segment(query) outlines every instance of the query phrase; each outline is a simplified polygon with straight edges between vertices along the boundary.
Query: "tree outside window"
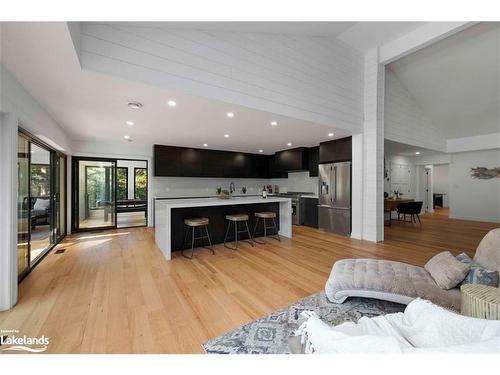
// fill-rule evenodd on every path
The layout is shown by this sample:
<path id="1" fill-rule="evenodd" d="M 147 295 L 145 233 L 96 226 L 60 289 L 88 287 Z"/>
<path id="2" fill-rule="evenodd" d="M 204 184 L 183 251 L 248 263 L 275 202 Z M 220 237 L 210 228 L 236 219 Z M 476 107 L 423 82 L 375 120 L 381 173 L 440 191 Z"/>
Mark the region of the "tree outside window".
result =
<path id="1" fill-rule="evenodd" d="M 117 189 L 116 194 L 118 202 L 119 201 L 128 199 L 128 168 L 126 167 L 118 167 L 117 170 Z"/>
<path id="2" fill-rule="evenodd" d="M 135 199 L 146 200 L 147 198 L 147 169 L 145 168 L 135 168 L 134 172 L 135 176 L 134 185 L 134 197 Z"/>

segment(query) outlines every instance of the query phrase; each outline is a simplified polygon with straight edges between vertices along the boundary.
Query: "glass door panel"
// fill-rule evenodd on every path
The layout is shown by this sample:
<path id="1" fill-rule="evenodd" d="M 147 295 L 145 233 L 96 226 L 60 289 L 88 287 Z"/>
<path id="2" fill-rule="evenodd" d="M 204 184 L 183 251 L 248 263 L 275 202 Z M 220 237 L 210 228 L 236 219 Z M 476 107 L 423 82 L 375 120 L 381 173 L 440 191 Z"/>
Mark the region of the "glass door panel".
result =
<path id="1" fill-rule="evenodd" d="M 38 257 L 42 256 L 53 242 L 53 227 L 52 212 L 53 208 L 52 181 L 52 161 L 51 152 L 41 147 L 34 143 L 31 143 L 30 189 L 31 209 L 31 216 L 30 257 L 33 263 Z"/>
<path id="2" fill-rule="evenodd" d="M 25 274 L 29 269 L 29 251 L 30 229 L 30 199 L 29 195 L 30 167 L 30 142 L 24 137 L 20 135 L 18 137 L 18 157 L 17 161 L 18 171 L 17 207 L 17 247 L 18 269 L 18 275 L 21 276 Z"/>
<path id="3" fill-rule="evenodd" d="M 77 214 L 75 224 L 76 229 L 106 228 L 115 227 L 115 177 L 116 161 L 78 160 L 77 170 L 78 178 Z"/>

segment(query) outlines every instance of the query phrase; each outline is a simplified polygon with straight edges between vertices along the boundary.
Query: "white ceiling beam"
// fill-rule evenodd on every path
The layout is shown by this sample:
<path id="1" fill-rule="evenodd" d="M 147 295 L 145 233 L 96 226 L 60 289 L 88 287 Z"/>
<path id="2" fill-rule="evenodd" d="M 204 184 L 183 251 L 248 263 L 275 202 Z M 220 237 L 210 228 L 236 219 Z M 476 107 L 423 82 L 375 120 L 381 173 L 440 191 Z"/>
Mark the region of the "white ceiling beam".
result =
<path id="1" fill-rule="evenodd" d="M 467 28 L 477 23 L 478 22 L 430 22 L 380 47 L 380 64 L 388 64 L 394 61 L 418 50 L 458 32 Z"/>

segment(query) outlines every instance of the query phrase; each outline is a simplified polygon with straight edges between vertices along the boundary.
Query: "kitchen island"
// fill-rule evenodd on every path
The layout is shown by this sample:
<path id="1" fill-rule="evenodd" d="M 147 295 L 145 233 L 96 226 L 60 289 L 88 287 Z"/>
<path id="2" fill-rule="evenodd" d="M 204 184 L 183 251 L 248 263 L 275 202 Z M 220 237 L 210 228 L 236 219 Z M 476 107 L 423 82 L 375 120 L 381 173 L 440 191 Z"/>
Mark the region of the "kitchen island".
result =
<path id="1" fill-rule="evenodd" d="M 234 197 L 230 199 L 222 199 L 214 197 L 209 198 L 155 199 L 155 241 L 166 259 L 170 261 L 172 251 L 181 250 L 184 245 L 184 235 L 186 229 L 183 222 L 185 218 L 200 217 L 207 217 L 210 221 L 209 228 L 211 239 L 214 244 L 223 242 L 225 231 L 226 221 L 225 216 L 229 214 L 241 213 L 248 214 L 252 232 L 255 220 L 254 212 L 269 211 L 275 212 L 280 236 L 292 238 L 292 207 L 290 198 L 278 197 L 269 197 L 265 199 L 261 197 Z M 246 238 L 242 234 L 242 239 Z"/>

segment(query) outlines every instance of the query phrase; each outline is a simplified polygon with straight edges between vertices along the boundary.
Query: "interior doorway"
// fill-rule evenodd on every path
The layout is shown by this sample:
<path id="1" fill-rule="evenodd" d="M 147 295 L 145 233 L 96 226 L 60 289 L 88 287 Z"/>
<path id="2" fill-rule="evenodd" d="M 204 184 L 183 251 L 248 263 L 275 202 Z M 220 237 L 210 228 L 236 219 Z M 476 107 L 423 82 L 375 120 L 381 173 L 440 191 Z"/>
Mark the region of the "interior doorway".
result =
<path id="1" fill-rule="evenodd" d="M 148 202 L 148 169 L 146 160 L 74 157 L 72 170 L 73 192 L 73 204 L 72 227 L 73 231 L 98 230 L 142 226 L 147 226 Z"/>

